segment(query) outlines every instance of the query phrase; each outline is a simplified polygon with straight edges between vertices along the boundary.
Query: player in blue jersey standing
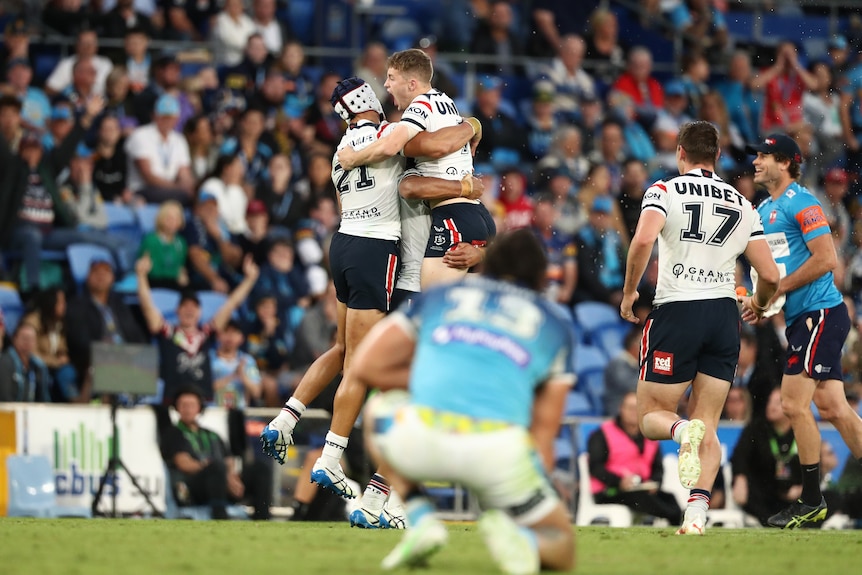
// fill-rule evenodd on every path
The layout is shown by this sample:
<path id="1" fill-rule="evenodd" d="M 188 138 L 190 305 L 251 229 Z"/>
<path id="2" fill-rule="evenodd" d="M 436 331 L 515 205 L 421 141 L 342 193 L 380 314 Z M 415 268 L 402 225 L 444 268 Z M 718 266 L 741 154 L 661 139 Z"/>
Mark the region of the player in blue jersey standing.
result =
<path id="1" fill-rule="evenodd" d="M 529 230 L 520 230 L 499 236 L 487 251 L 483 275 L 426 290 L 409 307 L 404 306 L 374 327 L 354 356 L 353 374 L 371 388 L 409 390 L 409 394 L 382 394 L 371 400 L 366 410 L 366 430 L 372 456 L 389 464 L 391 486 L 405 498 L 410 530 L 382 563 L 384 569 L 418 565 L 445 544 L 448 532 L 417 485 L 422 481 L 454 482 L 466 486 L 478 499 L 483 511 L 478 526 L 497 565 L 508 574 L 538 573 L 540 569 L 570 570 L 574 563 L 574 538 L 568 515 L 545 473 L 553 467 L 553 444 L 559 428 L 565 397 L 575 378 L 570 370 L 573 342 L 570 321 L 542 296 L 546 262 L 540 243 Z"/>
<path id="2" fill-rule="evenodd" d="M 802 154 L 795 141 L 784 134 L 772 134 L 759 143 L 747 146 L 748 153 L 754 155 L 755 183 L 764 186 L 770 195 L 758 208 L 764 227 L 764 232 L 782 276 L 779 289 L 767 304 L 774 311 L 783 303 L 788 344 L 781 387 L 782 407 L 792 424 L 803 474 L 803 489 L 801 497 L 787 508 L 767 520 L 771 527 L 792 528 L 825 519 L 827 509 L 820 488 L 820 432 L 810 407 L 813 399 L 822 418 L 834 424 L 856 458 L 862 457 L 862 420 L 846 402 L 842 380 L 841 351 L 850 327 L 848 311 L 835 284 L 832 271 L 838 262 L 829 225 L 818 200 L 808 190 L 797 183 L 801 170 Z M 747 322 L 755 319 L 748 309 L 742 316 Z"/>

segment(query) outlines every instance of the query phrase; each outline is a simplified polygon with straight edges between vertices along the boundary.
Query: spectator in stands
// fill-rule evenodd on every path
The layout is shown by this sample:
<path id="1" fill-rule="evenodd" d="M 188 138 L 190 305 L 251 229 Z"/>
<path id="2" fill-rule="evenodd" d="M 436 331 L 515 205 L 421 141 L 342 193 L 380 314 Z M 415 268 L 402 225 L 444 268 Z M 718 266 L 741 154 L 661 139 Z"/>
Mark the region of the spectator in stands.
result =
<path id="1" fill-rule="evenodd" d="M 148 85 L 150 81 L 150 72 L 152 61 L 148 52 L 149 42 L 149 34 L 141 28 L 135 28 L 128 29 L 124 36 L 124 51 L 122 62 L 126 69 L 130 83 L 129 89 L 132 94 L 136 95 L 142 92 Z"/>
<path id="2" fill-rule="evenodd" d="M 530 226 L 533 219 L 533 202 L 526 193 L 527 189 L 525 175 L 515 166 L 510 166 L 501 170 L 498 198 L 500 203 L 504 210 L 504 230 L 513 230 Z"/>
<path id="3" fill-rule="evenodd" d="M 727 79 L 715 86 L 725 104 L 729 114 L 732 125 L 736 127 L 742 135 L 743 141 L 749 142 L 758 140 L 759 128 L 758 120 L 759 110 L 758 97 L 763 85 L 753 86 L 750 55 L 742 50 L 737 50 L 732 54 L 728 67 Z M 725 133 L 720 127 L 720 133 Z"/>
<path id="4" fill-rule="evenodd" d="M 586 222 L 586 216 L 575 196 L 575 186 L 568 172 L 564 169 L 553 167 L 546 167 L 541 170 L 536 184 L 540 194 L 546 192 L 553 197 L 556 214 L 555 227 L 561 233 L 574 236 Z"/>
<path id="5" fill-rule="evenodd" d="M 242 260 L 242 249 L 232 242 L 226 227 L 219 217 L 217 200 L 211 193 L 201 192 L 198 197 L 192 217 L 186 224 L 183 233 L 188 246 L 188 256 L 190 284 L 194 289 L 211 290 L 226 294 L 230 288 L 227 279 L 232 277 Z"/>
<path id="6" fill-rule="evenodd" d="M 156 216 L 154 231 L 147 233 L 142 239 L 139 252 L 139 256 L 147 255 L 154 264 L 148 276 L 150 287 L 180 290 L 188 285 L 189 279 L 185 264 L 188 253 L 188 247 L 184 238 L 179 233 L 185 225 L 185 218 L 182 206 L 176 201 L 169 200 L 162 203 Z"/>
<path id="7" fill-rule="evenodd" d="M 297 40 L 292 40 L 285 43 L 278 60 L 286 82 L 287 99 L 285 103 L 304 108 L 312 103 L 314 96 L 314 86 L 315 82 L 306 67 L 304 46 Z"/>
<path id="8" fill-rule="evenodd" d="M 83 30 L 93 29 L 98 15 L 93 13 L 88 5 L 81 0 L 48 0 L 42 12 L 42 21 L 45 27 L 64 36 L 73 36 Z"/>
<path id="9" fill-rule="evenodd" d="M 106 93 L 107 100 L 105 114 L 114 116 L 118 120 L 122 136 L 127 138 L 139 124 L 134 109 L 134 102 L 135 96 L 130 92 L 131 84 L 127 69 L 123 66 L 116 66 L 107 78 Z"/>
<path id="10" fill-rule="evenodd" d="M 842 135 L 841 116 L 840 108 L 841 104 L 840 97 L 833 85 L 833 75 L 827 62 L 819 61 L 811 64 L 808 69 L 818 82 L 816 89 L 806 90 L 802 97 L 803 117 L 805 122 L 812 127 L 814 138 L 813 147 L 815 151 L 812 158 L 813 170 L 809 168 L 815 177 L 825 173 L 828 168 L 843 160 L 844 154 L 844 148 L 841 139 Z"/>
<path id="11" fill-rule="evenodd" d="M 586 38 L 587 45 L 586 58 L 592 65 L 592 73 L 595 80 L 601 84 L 600 94 L 613 84 L 625 66 L 624 52 L 619 43 L 617 17 L 612 11 L 601 8 L 591 13 L 589 20 L 589 31 Z"/>
<path id="12" fill-rule="evenodd" d="M 520 57 L 524 55 L 524 48 L 519 37 L 514 33 L 513 24 L 513 9 L 509 2 L 497 1 L 492 4 L 488 20 L 479 20 L 474 30 L 469 52 L 474 54 L 496 56 L 496 62 L 488 64 L 479 64 L 475 67 L 478 73 L 496 75 L 507 77 L 523 75 L 523 67 L 512 63 L 512 57 Z"/>
<path id="13" fill-rule="evenodd" d="M 596 148 L 589 156 L 590 163 L 603 165 L 608 169 L 610 176 L 610 190 L 612 195 L 618 196 L 621 188 L 621 179 L 622 165 L 626 158 L 625 151 L 625 143 L 623 127 L 616 119 L 608 118 L 602 122 Z"/>
<path id="14" fill-rule="evenodd" d="M 157 337 L 159 348 L 159 376 L 164 383 L 163 398 L 165 402 L 172 397 L 185 385 L 192 384 L 200 387 L 207 402 L 212 401 L 214 396 L 212 374 L 208 352 L 212 348 L 214 336 L 224 328 L 233 313 L 249 295 L 258 277 L 259 269 L 249 257 L 243 263 L 243 279 L 208 323 L 201 325 L 201 311 L 200 302 L 195 292 L 187 291 L 182 293 L 177 309 L 177 325 L 166 323 L 161 312 L 154 303 L 147 278 L 152 268 L 152 260 L 145 254 L 137 263 L 135 268 L 138 282 L 138 294 L 142 311 L 150 333 Z"/>
<path id="15" fill-rule="evenodd" d="M 713 54 L 718 58 L 728 44 L 729 37 L 726 21 L 721 11 L 708 0 L 676 0 L 664 8 L 676 30 L 683 33 L 687 49 L 709 50 L 706 53 Z"/>
<path id="16" fill-rule="evenodd" d="M 68 334 L 64 321 L 67 312 L 66 295 L 62 289 L 56 287 L 41 292 L 37 298 L 36 309 L 22 318 L 22 322 L 31 324 L 36 331 L 37 337 L 35 354 L 46 367 L 52 381 L 51 397 L 54 402 L 72 402 L 85 401 L 90 399 L 81 393 L 77 385 L 78 375 L 70 360 L 67 338 Z"/>
<path id="17" fill-rule="evenodd" d="M 555 96 L 554 101 L 558 110 L 568 118 L 576 118 L 580 116 L 580 104 L 587 97 L 594 97 L 598 94 L 595 82 L 591 75 L 584 70 L 582 66 L 586 50 L 586 44 L 581 36 L 569 35 L 561 38 L 561 46 L 559 54 L 551 63 L 544 73 L 553 84 L 555 88 Z"/>
<path id="18" fill-rule="evenodd" d="M 293 318 L 297 317 L 295 308 L 307 308 L 311 301 L 309 295 L 309 285 L 303 269 L 295 264 L 295 254 L 292 242 L 284 237 L 277 237 L 271 244 L 266 264 L 261 267 L 260 276 L 252 296 L 252 300 L 256 300 L 265 295 L 276 295 L 279 321 L 292 330 L 296 328 Z"/>
<path id="19" fill-rule="evenodd" d="M 211 194 L 216 198 L 220 218 L 232 235 L 241 235 L 248 231 L 245 216 L 248 203 L 248 196 L 243 187 L 245 172 L 245 167 L 241 158 L 237 153 L 220 155 L 213 171 L 201 184 L 199 193 L 205 192 Z"/>
<path id="20" fill-rule="evenodd" d="M 578 259 L 578 285 L 575 292 L 574 302 L 594 300 L 603 302 L 617 307 L 621 300 L 625 261 L 625 243 L 614 226 L 612 218 L 614 202 L 612 198 L 607 196 L 597 196 L 590 207 L 588 222 L 577 234 Z"/>
<path id="21" fill-rule="evenodd" d="M 107 76 L 114 67 L 110 60 L 98 54 L 98 37 L 96 31 L 89 29 L 78 31 L 74 54 L 62 59 L 45 82 L 46 91 L 53 96 L 61 93 L 72 84 L 74 64 L 79 60 L 90 60 L 95 69 L 95 77 L 93 83 L 93 92 L 100 95 L 104 94 Z"/>
<path id="22" fill-rule="evenodd" d="M 206 39 L 209 35 L 211 20 L 218 12 L 219 3 L 215 0 L 196 0 L 192 3 L 185 0 L 163 0 L 163 5 L 165 25 L 164 34 L 167 40 L 193 40 L 198 41 Z"/>
<path id="23" fill-rule="evenodd" d="M 851 217 L 845 205 L 845 200 L 849 190 L 849 176 L 845 170 L 839 167 L 834 167 L 827 172 L 823 179 L 822 191 L 815 189 L 814 194 L 819 200 L 835 240 L 835 246 L 838 253 L 839 259 L 846 259 L 850 254 L 850 238 L 852 230 Z"/>
<path id="24" fill-rule="evenodd" d="M 249 37 L 256 32 L 255 24 L 249 16 L 244 13 L 242 0 L 225 0 L 223 10 L 217 14 L 210 36 L 211 45 L 216 64 L 225 66 L 235 66 L 241 62 Z"/>
<path id="25" fill-rule="evenodd" d="M 388 56 L 386 46 L 380 42 L 369 42 L 365 47 L 355 67 L 355 76 L 362 78 L 370 86 L 381 103 L 390 103 L 391 97 L 384 86 L 386 81 L 388 68 L 387 63 Z"/>
<path id="26" fill-rule="evenodd" d="M 71 103 L 66 100 L 59 100 L 53 107 L 48 123 L 48 130 L 42 135 L 41 140 L 44 147 L 47 151 L 53 149 L 67 138 L 72 131 L 75 125 L 75 114 L 73 109 Z"/>
<path id="27" fill-rule="evenodd" d="M 218 335 L 218 343 L 210 358 L 213 377 L 213 386 L 215 393 L 215 404 L 222 407 L 244 410 L 247 406 L 257 401 L 261 396 L 261 376 L 254 358 L 241 349 L 245 339 L 242 328 L 236 320 L 229 320 L 223 329 Z"/>
<path id="28" fill-rule="evenodd" d="M 199 425 L 198 418 L 208 400 L 203 392 L 194 386 L 186 385 L 179 389 L 173 399 L 173 404 L 179 415 L 179 422 L 165 431 L 160 443 L 163 457 L 170 470 L 171 486 L 180 505 L 211 505 L 213 519 L 221 520 L 228 519 L 226 507 L 228 503 L 250 499 L 255 509 L 252 519 L 267 521 L 270 517 L 270 505 L 272 493 L 272 473 L 263 462 L 244 462 L 241 473 L 237 471 L 234 459 L 228 447 L 216 433 Z"/>
<path id="29" fill-rule="evenodd" d="M 95 230 L 105 232 L 108 222 L 103 198 L 93 184 L 94 167 L 92 150 L 83 143 L 80 142 L 69 165 L 69 177 L 60 187 L 60 196 L 69 211 L 73 214 L 79 228 Z"/>
<path id="30" fill-rule="evenodd" d="M 745 142 L 739 129 L 731 120 L 726 104 L 721 94 L 716 91 L 710 91 L 702 97 L 699 115 L 699 119 L 707 121 L 715 125 L 718 129 L 721 154 L 716 167 L 720 169 L 724 175 L 739 170 L 746 158 L 744 150 Z"/>
<path id="31" fill-rule="evenodd" d="M 750 393 L 746 388 L 736 386 L 729 389 L 721 419 L 727 420 L 739 423 L 740 422 L 746 424 L 751 420 L 752 414 L 752 401 Z"/>
<path id="32" fill-rule="evenodd" d="M 87 277 L 81 294 L 73 298 L 67 307 L 65 322 L 70 356 L 79 374 L 89 380 L 91 362 L 91 342 L 100 342 L 117 344 L 132 343 L 143 343 L 147 341 L 129 306 L 124 302 L 122 296 L 113 290 L 115 280 L 114 265 L 108 260 L 96 258 L 91 260 Z"/>
<path id="33" fill-rule="evenodd" d="M 652 126 L 658 112 L 664 106 L 664 92 L 662 86 L 652 75 L 652 54 L 648 49 L 642 46 L 636 46 L 629 51 L 626 70 L 621 74 L 613 85 L 613 90 L 628 95 L 635 104 L 638 121 L 648 129 Z"/>
<path id="34" fill-rule="evenodd" d="M 273 148 L 268 141 L 270 136 L 265 133 L 264 116 L 262 110 L 255 108 L 248 108 L 242 112 L 239 118 L 236 137 L 229 137 L 223 144 L 220 151 L 221 155 L 235 155 L 240 161 L 244 168 L 244 179 L 243 183 L 249 196 L 257 183 L 267 176 L 269 162 L 274 153 Z M 238 213 L 241 219 L 245 207 L 243 205 L 243 210 Z"/>
<path id="35" fill-rule="evenodd" d="M 296 187 L 292 185 L 292 169 L 289 158 L 282 154 L 276 154 L 271 159 L 269 165 L 269 177 L 261 180 L 258 184 L 254 197 L 263 202 L 266 207 L 272 226 L 288 229 L 295 229 L 300 220 L 308 217 L 308 198 L 298 192 Z"/>
<path id="36" fill-rule="evenodd" d="M 780 389 L 774 389 L 771 394 L 766 408 L 765 418 L 756 418 L 743 429 L 732 455 L 734 501 L 748 513 L 753 514 L 765 527 L 769 517 L 783 509 L 788 503 L 798 499 L 802 489 L 802 479 L 796 443 L 790 421 L 782 410 Z"/>
<path id="37" fill-rule="evenodd" d="M 848 41 L 844 35 L 836 34 L 829 39 L 827 46 L 827 57 L 826 62 L 833 77 L 837 77 L 844 74 L 852 63 L 849 57 L 850 53 Z"/>
<path id="38" fill-rule="evenodd" d="M 96 86 L 97 74 L 93 60 L 90 58 L 80 58 L 74 62 L 72 69 L 72 81 L 70 85 L 62 91 L 61 97 L 72 105 L 76 116 L 82 112 L 88 99 L 97 94 L 103 96 L 106 84 L 103 84 L 98 91 Z"/>
<path id="39" fill-rule="evenodd" d="M 345 130 L 345 123 L 335 111 L 329 101 L 331 95 L 341 78 L 339 74 L 328 72 L 323 75 L 318 84 L 314 100 L 308 107 L 305 113 L 305 123 L 314 128 L 314 142 L 327 145 L 327 154 L 338 144 Z"/>
<path id="40" fill-rule="evenodd" d="M 179 119 L 180 111 L 180 102 L 173 96 L 165 93 L 156 103 L 153 122 L 135 129 L 124 145 L 128 161 L 128 185 L 132 192 L 153 203 L 173 199 L 187 205 L 191 202 L 194 179 L 191 172 L 191 161 L 187 143 L 181 135 L 174 131 Z"/>
<path id="41" fill-rule="evenodd" d="M 265 205 L 260 199 L 253 199 L 248 204 L 245 217 L 247 230 L 236 238 L 238 243 L 242 250 L 243 256 L 251 254 L 257 264 L 262 265 L 266 262 L 270 247 L 271 239 L 269 228 L 269 216 Z"/>
<path id="42" fill-rule="evenodd" d="M 16 59 L 24 59 L 30 62 L 29 48 L 30 36 L 26 21 L 23 17 L 20 16 L 11 18 L 5 27 L 3 37 L 3 44 L 0 48 L 0 63 L 5 74 L 6 66 L 12 61 Z"/>
<path id="43" fill-rule="evenodd" d="M 276 18 L 276 0 L 253 0 L 252 5 L 252 19 L 257 33 L 260 34 L 269 53 L 276 57 L 281 51 L 285 41 L 289 38 L 290 34 L 286 26 Z"/>
<path id="44" fill-rule="evenodd" d="M 5 67 L 6 75 L 6 82 L 5 87 L 9 94 L 16 96 L 22 102 L 21 119 L 25 127 L 32 129 L 43 130 L 51 112 L 51 103 L 45 94 L 41 89 L 31 86 L 33 78 L 33 71 L 29 60 L 25 58 L 16 58 L 8 61 Z"/>
<path id="45" fill-rule="evenodd" d="M 674 526 L 682 521 L 682 512 L 673 494 L 659 490 L 664 472 L 659 442 L 645 438 L 639 429 L 637 399 L 635 392 L 630 392 L 624 395 L 615 418 L 604 422 L 589 436 L 588 444 L 591 490 L 596 503 L 621 503 L 636 512 L 666 519 Z"/>
<path id="46" fill-rule="evenodd" d="M 255 94 L 263 85 L 268 70 L 274 60 L 267 50 L 261 35 L 255 32 L 249 36 L 239 62 L 227 69 L 224 73 L 224 86 L 244 96 L 247 101 L 251 100 Z"/>
<path id="47" fill-rule="evenodd" d="M 594 25 L 595 17 L 595 10 L 600 4 L 599 0 L 584 0 L 573 3 L 562 0 L 537 0 L 531 3 L 532 10 L 531 17 L 532 22 L 529 37 L 528 53 L 533 56 L 547 58 L 557 56 L 561 46 L 561 37 L 571 34 L 583 33 L 587 26 L 587 21 Z"/>
<path id="48" fill-rule="evenodd" d="M 619 413 L 622 405 L 627 395 L 636 393 L 637 382 L 639 378 L 639 353 L 642 334 L 642 329 L 633 326 L 626 334 L 623 340 L 623 347 L 607 364 L 604 371 L 604 394 L 603 399 L 604 415 L 609 416 Z"/>
<path id="49" fill-rule="evenodd" d="M 577 194 L 577 201 L 581 204 L 581 213 L 588 213 L 595 199 L 601 197 L 611 198 L 611 183 L 609 170 L 603 164 L 595 164 L 590 167 L 587 177 Z M 618 203 L 613 201 L 611 207 L 611 218 L 612 226 L 624 242 L 627 250 L 629 239 L 628 232 Z"/>
<path id="50" fill-rule="evenodd" d="M 555 198 L 550 193 L 543 193 L 536 196 L 534 202 L 532 227 L 534 232 L 539 239 L 541 243 L 548 262 L 546 274 L 546 282 L 545 295 L 550 299 L 564 305 L 569 306 L 577 281 L 577 267 L 576 256 L 577 250 L 572 235 L 564 233 L 555 227 L 555 223 L 559 214 L 555 205 Z"/>
<path id="51" fill-rule="evenodd" d="M 98 128 L 93 169 L 93 182 L 97 190 L 104 200 L 108 202 L 130 204 L 133 197 L 131 192 L 127 187 L 127 159 L 122 143 L 121 125 L 119 119 L 111 114 L 103 115 Z"/>
<path id="52" fill-rule="evenodd" d="M 778 46 L 774 65 L 758 73 L 751 81 L 751 89 L 764 89 L 763 111 L 760 126 L 761 132 L 765 134 L 780 131 L 792 136 L 802 130 L 805 125 L 802 109 L 802 97 L 805 90 L 812 90 L 818 87 L 818 79 L 800 64 L 796 46 L 790 41 L 783 41 Z"/>
<path id="53" fill-rule="evenodd" d="M 619 122 L 623 130 L 623 137 L 627 157 L 634 157 L 644 162 L 655 161 L 661 164 L 662 157 L 656 155 L 663 152 L 670 170 L 675 169 L 675 132 L 670 139 L 660 139 L 658 143 L 663 145 L 664 149 L 656 149 L 647 131 L 639 120 L 638 110 L 630 96 L 622 92 L 612 91 L 608 97 L 608 117 Z M 650 125 L 654 132 L 655 124 L 654 120 Z"/>
<path id="54" fill-rule="evenodd" d="M 164 95 L 170 95 L 177 99 L 179 106 L 178 118 L 174 129 L 181 131 L 186 121 L 196 114 L 195 110 L 188 96 L 181 89 L 181 66 L 174 53 L 166 52 L 159 56 L 152 65 L 152 79 L 148 86 L 135 97 L 134 108 L 139 125 L 143 126 L 153 121 L 155 106 L 158 100 Z"/>
<path id="55" fill-rule="evenodd" d="M 117 0 L 116 5 L 102 16 L 100 29 L 105 38 L 127 38 L 131 30 L 148 37 L 152 37 L 154 33 L 154 28 L 149 16 L 137 10 L 135 6 L 135 0 Z"/>
<path id="56" fill-rule="evenodd" d="M 254 307 L 254 319 L 247 331 L 246 346 L 247 351 L 254 359 L 261 375 L 261 387 L 264 403 L 268 406 L 279 406 L 282 402 L 281 396 L 289 396 L 295 386 L 293 381 L 295 376 L 291 371 L 290 360 L 295 344 L 295 337 L 288 325 L 279 320 L 276 297 L 272 295 L 262 295 L 256 301 Z M 304 323 L 314 308 L 310 308 L 303 318 Z M 325 350 L 329 348 L 331 337 L 327 339 Z"/>
<path id="57" fill-rule="evenodd" d="M 592 96 L 586 95 L 581 103 L 580 116 L 576 124 L 580 129 L 582 133 L 582 147 L 584 154 L 588 155 L 594 152 L 596 148 L 596 141 L 601 130 L 601 126 L 605 118 L 604 101 L 599 98 L 598 95 Z"/>
<path id="58" fill-rule="evenodd" d="M 528 124 L 527 147 L 528 156 L 534 161 L 540 160 L 549 152 L 554 133 L 560 119 L 555 101 L 555 87 L 550 81 L 542 80 L 534 84 L 530 110 L 526 119 Z"/>
<path id="59" fill-rule="evenodd" d="M 250 98 L 249 107 L 261 110 L 264 118 L 264 130 L 270 134 L 277 147 L 284 148 L 287 137 L 277 132 L 285 124 L 284 120 L 287 113 L 285 102 L 285 98 L 287 94 L 286 83 L 282 72 L 278 64 L 270 64 L 266 70 L 265 77 L 262 84 Z"/>
<path id="60" fill-rule="evenodd" d="M 190 153 L 192 175 L 196 181 L 203 181 L 203 178 L 215 168 L 215 163 L 218 156 L 218 149 L 214 144 L 214 135 L 211 120 L 205 115 L 201 114 L 192 118 L 185 124 L 183 131 Z"/>
<path id="61" fill-rule="evenodd" d="M 309 191 L 308 194 L 311 201 L 321 198 L 329 198 L 334 200 L 337 196 L 335 188 L 331 176 L 332 163 L 330 155 L 317 151 L 309 155 L 307 161 L 307 182 Z"/>
<path id="62" fill-rule="evenodd" d="M 526 138 L 524 130 L 518 123 L 517 118 L 511 116 L 502 106 L 502 80 L 494 76 L 482 76 L 478 81 L 476 88 L 476 98 L 473 114 L 481 121 L 483 128 L 482 144 L 477 150 L 475 156 L 475 163 L 489 162 L 495 163 L 498 168 L 507 164 L 517 164 L 526 153 Z"/>
<path id="63" fill-rule="evenodd" d="M 622 168 L 620 195 L 618 201 L 623 222 L 629 238 L 633 237 L 640 214 L 643 195 L 649 182 L 648 181 L 649 176 L 644 163 L 636 159 L 630 158 L 625 161 Z"/>
<path id="64" fill-rule="evenodd" d="M 50 402 L 50 377 L 46 367 L 36 355 L 37 343 L 37 332 L 31 323 L 20 322 L 12 335 L 12 345 L 4 350 L 0 356 L 0 402 Z"/>

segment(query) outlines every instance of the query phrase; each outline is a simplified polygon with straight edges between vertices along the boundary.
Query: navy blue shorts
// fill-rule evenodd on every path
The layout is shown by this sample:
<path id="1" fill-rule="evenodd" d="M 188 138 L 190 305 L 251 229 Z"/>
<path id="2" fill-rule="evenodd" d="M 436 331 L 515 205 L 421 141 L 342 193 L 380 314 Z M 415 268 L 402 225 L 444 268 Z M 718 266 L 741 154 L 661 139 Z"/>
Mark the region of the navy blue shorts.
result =
<path id="1" fill-rule="evenodd" d="M 330 249 L 330 267 L 338 301 L 346 304 L 348 308 L 362 310 L 371 308 L 388 313 L 391 303 L 391 298 L 400 262 L 398 241 L 375 239 L 349 235 L 338 232 L 332 238 Z"/>
<path id="2" fill-rule="evenodd" d="M 740 316 L 736 301 L 728 298 L 706 300 L 673 302 L 662 305 L 651 311 L 644 326 L 640 349 L 640 363 L 639 380 L 660 383 L 680 383 L 692 380 L 698 372 L 729 382 L 733 381 L 739 355 L 740 343 Z"/>
<path id="3" fill-rule="evenodd" d="M 850 329 L 850 321 L 846 305 L 842 303 L 832 308 L 812 311 L 797 318 L 785 331 L 788 344 L 786 352 L 784 374 L 795 375 L 805 371 L 811 378 L 821 381 L 843 378 L 841 364 L 842 348 Z"/>
<path id="4" fill-rule="evenodd" d="M 419 293 L 417 292 L 396 288 L 393 293 L 391 301 L 391 310 L 395 310 L 399 308 L 403 305 L 405 311 L 411 307 L 414 300 L 418 297 Z"/>
<path id="5" fill-rule="evenodd" d="M 469 243 L 482 248 L 496 233 L 496 228 L 493 219 L 484 204 L 464 203 L 456 203 L 437 207 L 431 211 L 432 225 L 426 250 L 425 257 L 443 257 L 446 251 L 461 243 Z"/>

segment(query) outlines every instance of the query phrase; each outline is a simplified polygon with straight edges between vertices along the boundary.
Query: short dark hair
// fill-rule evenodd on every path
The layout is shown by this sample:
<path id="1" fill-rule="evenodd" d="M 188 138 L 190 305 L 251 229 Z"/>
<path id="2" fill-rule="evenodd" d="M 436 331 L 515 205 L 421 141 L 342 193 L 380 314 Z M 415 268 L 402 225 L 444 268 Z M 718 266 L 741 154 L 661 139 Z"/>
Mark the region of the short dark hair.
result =
<path id="1" fill-rule="evenodd" d="M 21 101 L 18 97 L 11 95 L 2 95 L 0 98 L 0 109 L 7 108 L 14 108 L 20 112 L 23 105 Z"/>
<path id="2" fill-rule="evenodd" d="M 528 229 L 524 228 L 502 234 L 496 237 L 487 250 L 485 260 L 484 275 L 505 281 L 509 281 L 540 292 L 545 286 L 547 261 L 543 248 L 533 232 Z"/>
<path id="3" fill-rule="evenodd" d="M 780 163 L 785 161 L 789 163 L 788 168 L 788 175 L 794 180 L 798 180 L 801 176 L 801 164 L 797 162 L 791 157 L 779 152 L 773 152 L 773 157 L 776 162 Z"/>
<path id="4" fill-rule="evenodd" d="M 202 389 L 198 386 L 191 384 L 187 384 L 180 388 L 173 397 L 171 405 L 176 409 L 179 398 L 184 395 L 194 395 L 199 399 L 201 414 L 204 410 L 206 405 L 206 398 Z"/>
<path id="5" fill-rule="evenodd" d="M 715 164 L 719 150 L 719 137 L 717 128 L 711 123 L 704 121 L 694 121 L 683 124 L 679 132 L 678 143 L 683 148 L 690 163 L 703 163 L 711 165 Z"/>

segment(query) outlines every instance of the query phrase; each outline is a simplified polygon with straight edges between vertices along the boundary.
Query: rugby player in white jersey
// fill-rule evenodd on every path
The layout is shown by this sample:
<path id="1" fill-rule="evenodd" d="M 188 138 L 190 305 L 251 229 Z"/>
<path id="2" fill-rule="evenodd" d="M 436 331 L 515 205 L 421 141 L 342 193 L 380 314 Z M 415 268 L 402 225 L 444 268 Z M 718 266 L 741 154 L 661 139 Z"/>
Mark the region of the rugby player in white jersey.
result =
<path id="1" fill-rule="evenodd" d="M 401 119 L 387 135 L 371 145 L 360 150 L 347 146 L 338 152 L 338 161 L 346 169 L 380 161 L 398 154 L 407 143 L 418 134 L 456 125 L 463 121 L 452 99 L 429 84 L 433 73 L 432 61 L 422 50 L 410 49 L 393 54 L 389 60 L 386 87 L 399 109 L 403 110 Z M 483 247 L 496 231 L 493 220 L 485 207 L 480 202 L 463 197 L 430 202 L 431 222 L 421 273 L 421 285 L 423 289 L 432 285 L 461 279 L 469 270 L 462 267 L 451 267 L 452 252 L 462 243 Z M 415 170 L 408 170 L 400 186 L 401 195 L 412 197 L 414 187 L 423 185 L 422 177 L 460 180 L 473 172 L 472 154 L 469 144 L 441 158 L 417 157 Z"/>
<path id="2" fill-rule="evenodd" d="M 281 412 L 265 429 L 261 436 L 264 451 L 283 463 L 293 430 L 306 407 L 344 369 L 344 377 L 336 394 L 333 421 L 323 454 L 312 470 L 313 481 L 348 498 L 355 496 L 344 475 L 339 462 L 365 396 L 365 386 L 351 381 L 348 369 L 353 351 L 371 327 L 389 311 L 399 265 L 399 241 L 401 237 L 401 212 L 397 184 L 402 174 L 404 158 L 392 157 L 380 162 L 345 171 L 334 158 L 332 177 L 337 189 L 341 212 L 341 224 L 330 246 L 330 265 L 338 301 L 336 344 L 311 365 Z M 335 88 L 331 100 L 332 106 L 350 124 L 338 147 L 370 145 L 394 126 L 383 121 L 382 107 L 368 84 L 358 78 L 347 78 Z M 426 155 L 445 155 L 468 144 L 476 135 L 471 123 L 464 123 L 417 140 L 405 152 Z M 482 192 L 482 183 L 469 175 L 462 181 L 429 181 L 414 191 L 418 196 L 428 200 L 477 195 Z M 378 511 L 374 517 L 363 516 L 369 527 L 390 526 L 394 519 L 391 514 L 380 515 L 389 490 L 383 478 L 375 475 L 369 488 L 374 492 L 368 506 Z"/>
<path id="3" fill-rule="evenodd" d="M 682 485 L 691 490 L 683 522 L 676 534 L 703 535 L 711 490 L 720 465 L 721 453 L 716 428 L 736 369 L 739 352 L 739 312 L 735 290 L 735 269 L 737 258 L 743 253 L 759 275 L 754 296 L 741 302 L 760 318 L 779 284 L 779 271 L 766 242 L 760 217 L 749 201 L 713 172 L 719 155 L 718 130 L 711 123 L 696 121 L 681 126 L 676 155 L 680 175 L 654 183 L 644 193 L 640 218 L 629 250 L 620 313 L 625 320 L 639 322 L 631 309 L 638 297 L 637 288 L 658 239 L 659 275 L 653 309 L 644 325 L 640 354 L 640 371 L 637 389 L 640 429 L 650 439 L 672 439 L 680 444 L 679 473 Z M 680 399 L 691 385 L 689 408 L 690 422 L 676 413 Z"/>

